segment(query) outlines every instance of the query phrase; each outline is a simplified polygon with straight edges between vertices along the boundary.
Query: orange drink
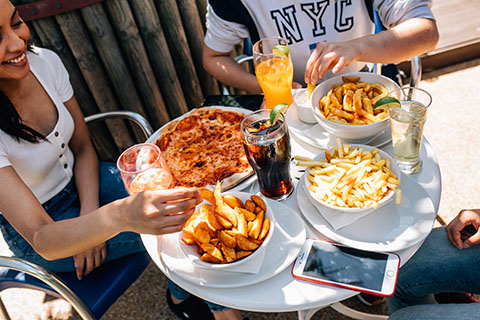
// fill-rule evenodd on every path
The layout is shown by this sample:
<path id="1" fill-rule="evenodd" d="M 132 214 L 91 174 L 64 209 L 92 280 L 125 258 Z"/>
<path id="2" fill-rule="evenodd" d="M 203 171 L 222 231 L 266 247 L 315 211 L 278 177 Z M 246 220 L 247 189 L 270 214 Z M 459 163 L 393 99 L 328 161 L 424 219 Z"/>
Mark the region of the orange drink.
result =
<path id="1" fill-rule="evenodd" d="M 280 103 L 284 103 L 289 105 L 293 103 L 292 90 L 291 92 L 293 77 L 293 66 L 289 58 L 281 57 L 275 57 L 265 60 L 258 64 L 255 70 L 257 79 L 263 91 L 266 102 L 266 108 L 271 109 L 276 105 Z"/>
<path id="2" fill-rule="evenodd" d="M 253 47 L 253 53 L 256 76 L 264 94 L 267 109 L 271 109 L 276 105 L 280 103 L 289 105 L 293 103 L 292 91 L 293 71 L 293 66 L 290 58 L 286 40 L 280 37 L 271 37 L 259 40 Z"/>

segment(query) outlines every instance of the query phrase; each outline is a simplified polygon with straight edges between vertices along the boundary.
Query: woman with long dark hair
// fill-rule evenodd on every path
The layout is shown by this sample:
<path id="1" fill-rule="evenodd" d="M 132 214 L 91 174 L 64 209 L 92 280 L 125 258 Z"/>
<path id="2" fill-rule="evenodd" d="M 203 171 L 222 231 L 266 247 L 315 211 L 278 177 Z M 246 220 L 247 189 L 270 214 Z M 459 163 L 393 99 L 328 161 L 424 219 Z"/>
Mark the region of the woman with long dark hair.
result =
<path id="1" fill-rule="evenodd" d="M 28 46 L 30 31 L 9 0 L 0 0 L 0 217 L 0 227 L 3 235 L 14 255 L 43 266 L 50 271 L 58 272 L 75 271 L 80 279 L 102 263 L 136 252 L 145 250 L 138 233 L 162 234 L 180 231 L 184 224 L 201 200 L 198 190 L 183 188 L 159 191 L 148 191 L 128 196 L 115 165 L 110 163 L 99 163 L 89 137 L 86 125 L 69 81 L 69 76 L 59 57 L 50 50 Z M 190 319 L 208 319 L 213 317 L 205 303 L 172 284 L 170 292 L 181 294 L 185 302 L 174 299 L 176 313 L 190 306 L 197 316 Z"/>

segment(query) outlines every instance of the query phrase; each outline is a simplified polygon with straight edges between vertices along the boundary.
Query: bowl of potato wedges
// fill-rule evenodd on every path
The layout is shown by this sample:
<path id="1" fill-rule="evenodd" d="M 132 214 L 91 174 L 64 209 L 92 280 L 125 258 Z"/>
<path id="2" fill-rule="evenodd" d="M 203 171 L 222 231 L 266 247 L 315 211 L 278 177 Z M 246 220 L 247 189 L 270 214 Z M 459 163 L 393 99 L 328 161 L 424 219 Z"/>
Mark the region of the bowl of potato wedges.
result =
<path id="1" fill-rule="evenodd" d="M 217 184 L 214 191 L 204 188 L 200 189 L 204 202 L 197 206 L 195 213 L 188 219 L 180 233 L 180 246 L 186 255 L 195 263 L 204 267 L 216 269 L 229 269 L 261 256 L 272 237 L 275 225 L 272 211 L 262 197 L 244 192 L 228 192 L 222 193 L 220 184 Z"/>

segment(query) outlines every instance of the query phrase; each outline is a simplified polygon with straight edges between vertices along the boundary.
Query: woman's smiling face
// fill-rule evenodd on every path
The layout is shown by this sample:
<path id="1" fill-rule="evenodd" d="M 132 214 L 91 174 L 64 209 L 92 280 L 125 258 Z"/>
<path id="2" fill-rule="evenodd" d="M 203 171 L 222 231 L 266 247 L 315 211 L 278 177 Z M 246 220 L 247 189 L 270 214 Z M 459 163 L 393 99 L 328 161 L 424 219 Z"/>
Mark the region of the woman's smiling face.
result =
<path id="1" fill-rule="evenodd" d="M 26 56 L 27 44 L 30 34 L 29 29 L 20 17 L 16 9 L 9 0 L 0 0 L 0 80 L 9 80 L 7 79 L 17 80 L 25 78 L 31 70 Z"/>

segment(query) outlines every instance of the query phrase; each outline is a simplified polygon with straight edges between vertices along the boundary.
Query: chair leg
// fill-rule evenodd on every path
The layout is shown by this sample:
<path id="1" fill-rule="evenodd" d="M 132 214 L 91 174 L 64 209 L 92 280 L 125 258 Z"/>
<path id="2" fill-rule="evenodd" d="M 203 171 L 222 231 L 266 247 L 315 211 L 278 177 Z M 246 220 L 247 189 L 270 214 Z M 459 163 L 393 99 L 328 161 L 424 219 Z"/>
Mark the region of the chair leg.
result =
<path id="1" fill-rule="evenodd" d="M 358 311 L 350 308 L 346 306 L 340 302 L 338 302 L 331 305 L 329 306 L 338 312 L 349 317 L 354 319 L 365 320 L 387 320 L 388 316 L 384 315 L 380 315 L 370 314 Z"/>
<path id="2" fill-rule="evenodd" d="M 321 308 L 309 309 L 305 310 L 301 310 L 297 311 L 298 315 L 298 319 L 301 320 L 310 320 L 316 312 L 323 308 L 323 307 Z"/>
<path id="3" fill-rule="evenodd" d="M 3 320 L 11 320 L 11 319 L 2 300 L 0 296 L 0 318 Z"/>

